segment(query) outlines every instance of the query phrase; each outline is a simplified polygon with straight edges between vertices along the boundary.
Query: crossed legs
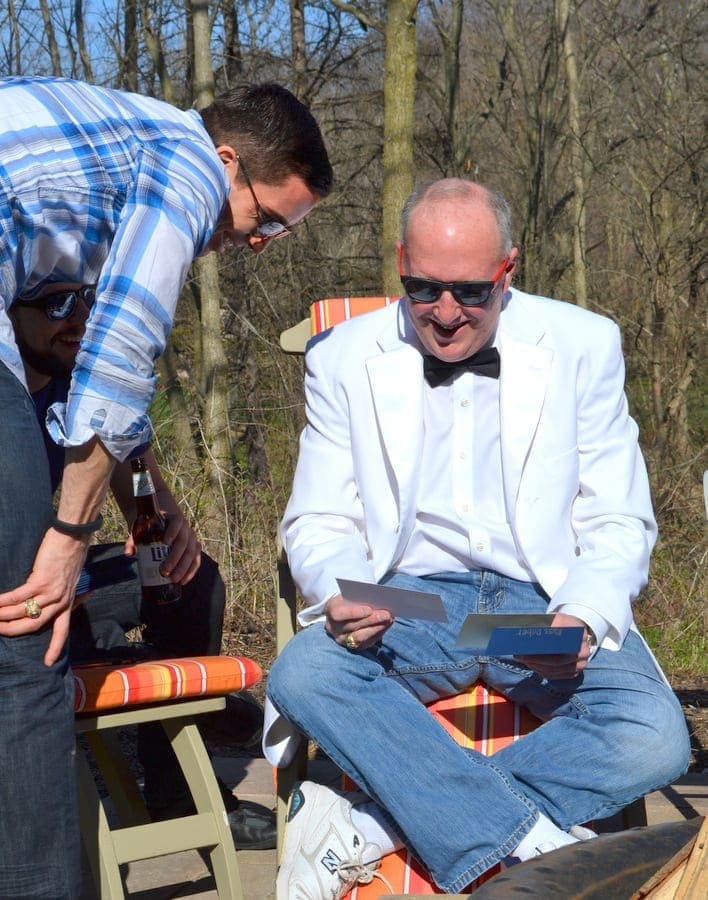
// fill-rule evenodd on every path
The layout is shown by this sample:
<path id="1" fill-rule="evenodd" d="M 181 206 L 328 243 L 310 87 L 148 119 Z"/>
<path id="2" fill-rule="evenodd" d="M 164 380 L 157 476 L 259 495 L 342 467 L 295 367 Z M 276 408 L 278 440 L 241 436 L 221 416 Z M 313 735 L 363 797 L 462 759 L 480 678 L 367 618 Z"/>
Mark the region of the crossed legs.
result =
<path id="1" fill-rule="evenodd" d="M 595 818 L 608 816 L 643 794 L 665 784 L 685 771 L 689 754 L 687 733 L 680 707 L 639 636 L 631 632 L 620 652 L 599 650 L 581 678 L 550 683 L 508 660 L 471 656 L 468 651 L 455 648 L 455 638 L 468 612 L 545 612 L 547 600 L 537 586 L 504 578 L 490 571 L 428 577 L 392 576 L 387 584 L 441 593 L 448 617 L 448 623 L 399 620 L 389 630 L 378 647 L 352 653 L 334 642 L 318 623 L 297 634 L 271 668 L 268 694 L 280 712 L 307 734 L 367 793 L 444 890 L 455 893 L 514 849 L 542 813 L 562 829 Z M 491 758 L 458 747 L 421 704 L 461 691 L 479 679 L 531 709 L 546 724 Z"/>

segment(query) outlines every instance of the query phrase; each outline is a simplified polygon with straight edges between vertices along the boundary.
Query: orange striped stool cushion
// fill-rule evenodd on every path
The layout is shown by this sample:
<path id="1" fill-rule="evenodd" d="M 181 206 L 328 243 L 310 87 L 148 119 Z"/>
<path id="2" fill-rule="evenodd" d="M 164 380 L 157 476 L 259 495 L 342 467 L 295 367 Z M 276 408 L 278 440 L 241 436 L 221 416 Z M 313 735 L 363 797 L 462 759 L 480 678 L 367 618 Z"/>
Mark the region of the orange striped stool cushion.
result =
<path id="1" fill-rule="evenodd" d="M 87 713 L 189 697 L 221 695 L 251 687 L 262 678 L 262 670 L 257 663 L 247 658 L 232 656 L 209 656 L 203 657 L 169 659 L 119 666 L 102 664 L 79 666 L 73 669 L 75 690 L 74 713 Z"/>
<path id="2" fill-rule="evenodd" d="M 541 724 L 530 712 L 483 685 L 475 684 L 466 692 L 433 703 L 428 708 L 439 722 L 460 745 L 489 756 Z M 407 850 L 403 849 L 384 857 L 379 871 L 389 882 L 395 894 L 415 894 L 429 895 L 445 893 L 436 888 L 419 862 Z M 386 888 L 381 880 L 375 878 L 371 884 L 355 886 L 346 896 L 350 900 L 375 900 L 386 893 Z M 499 872 L 500 866 L 496 865 L 461 892 L 468 893 Z"/>
<path id="3" fill-rule="evenodd" d="M 321 299 L 312 303 L 310 308 L 311 334 L 316 335 L 333 326 L 360 314 L 374 311 L 397 301 L 399 297 L 350 297 Z"/>

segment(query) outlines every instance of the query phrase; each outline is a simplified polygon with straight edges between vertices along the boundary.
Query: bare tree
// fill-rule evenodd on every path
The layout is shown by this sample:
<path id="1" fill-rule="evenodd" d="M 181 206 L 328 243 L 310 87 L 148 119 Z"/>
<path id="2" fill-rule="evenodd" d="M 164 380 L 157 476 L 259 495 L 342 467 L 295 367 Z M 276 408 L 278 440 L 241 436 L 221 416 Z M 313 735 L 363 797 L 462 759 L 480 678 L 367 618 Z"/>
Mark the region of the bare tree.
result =
<path id="1" fill-rule="evenodd" d="M 384 74 L 384 146 L 383 153 L 384 175 L 382 200 L 383 210 L 383 231 L 382 250 L 383 292 L 388 295 L 397 294 L 400 284 L 395 247 L 399 236 L 399 220 L 404 201 L 413 188 L 413 134 L 415 87 L 417 56 L 415 15 L 419 0 L 388 0 L 387 11 Z"/>
<path id="2" fill-rule="evenodd" d="M 586 233 L 586 194 L 585 161 L 582 140 L 578 69 L 574 34 L 571 25 L 571 0 L 555 0 L 555 10 L 565 71 L 568 109 L 568 126 L 570 133 L 570 161 L 573 183 L 572 210 L 574 301 L 581 307 L 588 307 L 588 300 L 585 253 Z"/>
<path id="3" fill-rule="evenodd" d="M 202 378 L 205 389 L 203 416 L 203 433 L 208 446 L 206 469 L 213 497 L 219 497 L 228 492 L 224 486 L 230 483 L 232 456 L 230 438 L 228 394 L 228 365 L 221 333 L 221 294 L 216 255 L 212 253 L 195 260 L 199 287 L 201 320 Z M 194 95 L 196 108 L 202 108 L 214 101 L 214 80 L 211 49 L 211 25 L 209 20 L 207 0 L 190 0 L 194 54 Z M 210 503 L 209 528 L 213 537 L 224 534 L 224 522 L 215 505 Z"/>
<path id="4" fill-rule="evenodd" d="M 123 39 L 123 52 L 120 64 L 119 85 L 125 89 L 134 92 L 138 91 L 138 15 L 137 0 L 124 0 L 124 9 L 123 24 L 124 28 Z"/>
<path id="5" fill-rule="evenodd" d="M 15 5 L 15 0 L 8 0 L 8 12 L 7 23 L 9 35 L 9 39 L 6 46 L 6 63 L 9 74 L 23 74 L 22 64 L 19 19 Z"/>
<path id="6" fill-rule="evenodd" d="M 87 46 L 83 5 L 83 0 L 74 0 L 74 13 L 76 29 L 76 39 L 85 79 L 90 82 L 94 80 L 92 59 Z"/>
<path id="7" fill-rule="evenodd" d="M 169 103 L 176 104 L 177 100 L 174 82 L 168 70 L 165 52 L 161 38 L 159 28 L 154 21 L 154 14 L 147 0 L 140 0 L 140 15 L 143 39 L 152 63 L 161 88 L 163 98 Z"/>
<path id="8" fill-rule="evenodd" d="M 387 0 L 385 24 L 361 6 L 336 0 L 331 0 L 333 5 L 355 16 L 365 28 L 374 27 L 385 32 L 385 49 L 383 91 L 384 96 L 382 222 L 382 291 L 387 294 L 396 294 L 399 284 L 395 247 L 399 236 L 399 222 L 402 206 L 413 185 L 413 131 L 417 50 L 415 16 L 419 0 Z"/>
<path id="9" fill-rule="evenodd" d="M 239 33 L 238 4 L 233 0 L 221 0 L 221 8 L 224 24 L 224 79 L 228 87 L 242 74 L 243 64 L 241 43 Z"/>
<path id="10" fill-rule="evenodd" d="M 57 77 L 62 76 L 62 69 L 58 44 L 51 12 L 47 0 L 40 0 L 40 9 L 50 54 L 52 74 Z"/>
<path id="11" fill-rule="evenodd" d="M 293 88 L 295 95 L 302 98 L 305 86 L 305 77 L 307 66 L 307 57 L 305 31 L 305 0 L 289 0 L 290 10 L 291 42 L 291 51 L 293 74 Z"/>

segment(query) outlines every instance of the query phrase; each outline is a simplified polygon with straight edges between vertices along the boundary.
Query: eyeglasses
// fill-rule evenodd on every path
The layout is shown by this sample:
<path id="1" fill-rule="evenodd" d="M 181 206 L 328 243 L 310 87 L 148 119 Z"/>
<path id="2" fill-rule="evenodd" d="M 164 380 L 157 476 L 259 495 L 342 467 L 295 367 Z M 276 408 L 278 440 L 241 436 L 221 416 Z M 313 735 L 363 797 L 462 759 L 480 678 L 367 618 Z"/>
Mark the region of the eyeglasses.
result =
<path id="1" fill-rule="evenodd" d="M 292 228 L 286 224 L 269 217 L 259 202 L 255 193 L 253 186 L 241 157 L 237 156 L 240 171 L 254 201 L 258 223 L 251 233 L 253 236 L 265 238 L 277 238 L 292 234 Z"/>
<path id="2" fill-rule="evenodd" d="M 444 291 L 449 291 L 457 302 L 464 306 L 482 306 L 489 302 L 496 287 L 506 272 L 509 260 L 506 256 L 491 281 L 475 281 L 443 282 L 412 276 L 402 275 L 401 280 L 407 295 L 412 300 L 419 303 L 430 304 L 437 302 Z"/>
<path id="3" fill-rule="evenodd" d="M 74 312 L 79 298 L 89 308 L 94 304 L 96 293 L 96 285 L 85 285 L 75 289 L 57 291 L 32 300 L 19 299 L 23 306 L 41 309 L 50 321 L 59 321 L 69 318 Z"/>

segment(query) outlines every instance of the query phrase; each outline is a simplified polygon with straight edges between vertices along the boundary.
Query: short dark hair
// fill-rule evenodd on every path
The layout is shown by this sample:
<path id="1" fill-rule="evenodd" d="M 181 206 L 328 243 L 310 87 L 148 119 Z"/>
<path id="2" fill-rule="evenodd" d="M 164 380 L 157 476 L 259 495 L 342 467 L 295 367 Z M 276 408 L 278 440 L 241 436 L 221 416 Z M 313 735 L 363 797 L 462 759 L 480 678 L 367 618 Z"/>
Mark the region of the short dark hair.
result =
<path id="1" fill-rule="evenodd" d="M 231 145 L 243 159 L 251 179 L 268 184 L 280 184 L 292 174 L 301 177 L 311 190 L 321 197 L 327 196 L 332 188 L 333 173 L 319 126 L 307 107 L 285 88 L 275 83 L 268 83 L 257 85 L 244 83 L 234 88 L 227 94 L 200 111 L 206 129 L 216 146 Z"/>

